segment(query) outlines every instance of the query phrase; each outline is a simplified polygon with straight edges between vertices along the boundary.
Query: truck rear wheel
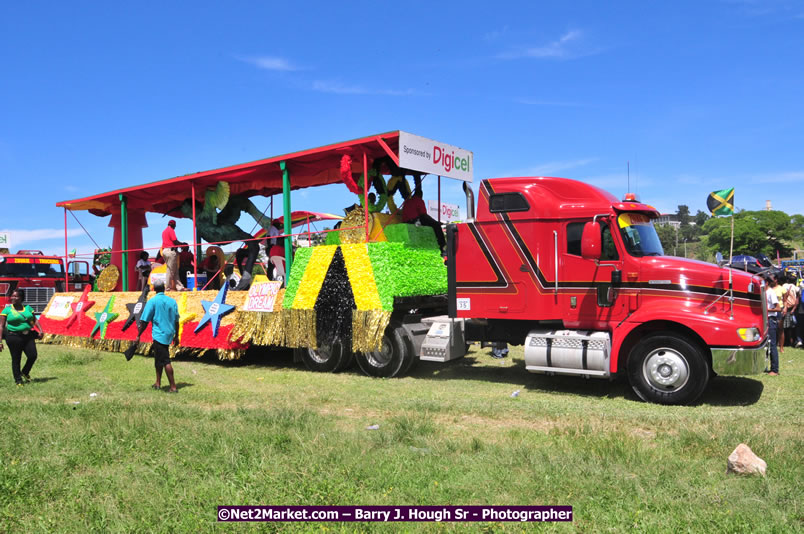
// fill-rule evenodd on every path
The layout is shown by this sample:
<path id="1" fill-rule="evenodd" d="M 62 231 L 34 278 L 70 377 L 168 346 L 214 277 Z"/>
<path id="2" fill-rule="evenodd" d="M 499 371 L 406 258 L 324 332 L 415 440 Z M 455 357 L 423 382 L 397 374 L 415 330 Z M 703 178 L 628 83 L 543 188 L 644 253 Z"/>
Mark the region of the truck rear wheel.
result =
<path id="1" fill-rule="evenodd" d="M 354 360 L 354 355 L 348 348 L 344 347 L 339 340 L 329 345 L 322 346 L 317 349 L 309 348 L 294 349 L 305 365 L 310 370 L 318 372 L 338 372 L 346 369 L 351 366 Z"/>
<path id="2" fill-rule="evenodd" d="M 636 394 L 644 401 L 670 405 L 679 404 L 689 404 L 697 400 L 706 388 L 710 375 L 710 367 L 701 349 L 693 342 L 686 338 L 666 332 L 648 336 L 635 345 L 629 355 L 627 369 L 629 381 Z"/>
<path id="3" fill-rule="evenodd" d="M 402 375 L 411 367 L 414 356 L 405 340 L 404 330 L 401 326 L 390 325 L 385 332 L 380 350 L 368 352 L 358 352 L 355 357 L 360 368 L 368 376 L 389 378 Z"/>

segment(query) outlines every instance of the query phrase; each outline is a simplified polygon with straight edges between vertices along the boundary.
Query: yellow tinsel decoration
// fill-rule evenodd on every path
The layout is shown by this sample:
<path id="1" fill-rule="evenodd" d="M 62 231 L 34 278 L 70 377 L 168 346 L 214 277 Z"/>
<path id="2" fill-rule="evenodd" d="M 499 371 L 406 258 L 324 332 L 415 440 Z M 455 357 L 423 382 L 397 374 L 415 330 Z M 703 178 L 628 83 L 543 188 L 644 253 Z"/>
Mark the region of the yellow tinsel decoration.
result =
<path id="1" fill-rule="evenodd" d="M 105 291 L 103 292 L 113 291 L 116 286 L 120 276 L 118 268 L 114 265 L 108 265 L 99 275 L 97 279 L 97 287 L 99 291 Z"/>
<path id="2" fill-rule="evenodd" d="M 303 348 L 305 347 L 318 348 L 316 330 L 316 311 L 313 309 L 289 309 L 284 312 L 283 317 L 285 335 L 284 346 L 292 348 Z"/>
<path id="3" fill-rule="evenodd" d="M 236 343 L 244 344 L 248 343 L 265 346 L 282 346 L 285 338 L 284 325 L 284 312 L 281 308 L 273 312 L 238 312 L 234 328 L 230 331 L 229 341 Z"/>
<path id="4" fill-rule="evenodd" d="M 368 254 L 366 243 L 341 245 L 345 264 L 356 306 L 358 310 L 366 310 L 381 309 L 382 307 L 375 281 L 373 269 Z"/>
<path id="5" fill-rule="evenodd" d="M 335 244 L 330 246 L 320 246 L 314 248 L 301 280 L 292 305 L 292 309 L 313 309 L 328 269 L 335 253 L 338 247 Z"/>
<path id="6" fill-rule="evenodd" d="M 373 310 L 353 310 L 352 315 L 352 350 L 355 352 L 366 352 L 380 349 L 384 332 L 390 321 L 391 313 L 380 309 Z"/>
<path id="7" fill-rule="evenodd" d="M 178 305 L 179 317 L 179 340 L 181 340 L 183 330 L 185 323 L 194 320 L 198 314 L 188 311 L 188 293 L 183 293 Z"/>
<path id="8" fill-rule="evenodd" d="M 341 227 L 346 229 L 339 232 L 340 241 L 342 244 L 355 243 L 362 243 L 366 242 L 365 215 L 363 209 L 354 209 L 344 218 Z M 371 233 L 372 219 L 370 216 L 369 221 L 369 234 Z"/>

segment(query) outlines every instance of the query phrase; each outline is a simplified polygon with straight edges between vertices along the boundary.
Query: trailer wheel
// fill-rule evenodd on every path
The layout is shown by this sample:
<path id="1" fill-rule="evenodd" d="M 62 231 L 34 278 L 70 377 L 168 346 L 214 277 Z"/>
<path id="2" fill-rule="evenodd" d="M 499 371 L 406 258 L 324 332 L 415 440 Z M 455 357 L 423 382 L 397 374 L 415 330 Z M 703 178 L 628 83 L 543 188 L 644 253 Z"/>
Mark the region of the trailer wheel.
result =
<path id="1" fill-rule="evenodd" d="M 392 325 L 386 329 L 380 350 L 368 352 L 358 352 L 355 357 L 360 368 L 368 376 L 389 378 L 402 375 L 411 366 L 414 356 L 404 338 L 404 328 Z"/>
<path id="2" fill-rule="evenodd" d="M 407 356 L 406 361 L 399 370 L 398 376 L 405 376 L 414 368 L 419 360 L 413 337 L 410 334 L 404 327 L 399 327 L 398 330 L 404 342 Z"/>
<path id="3" fill-rule="evenodd" d="M 707 386 L 710 375 L 710 366 L 698 345 L 686 338 L 666 332 L 648 336 L 635 345 L 629 355 L 627 369 L 629 381 L 636 394 L 644 401 L 672 405 L 690 404 L 699 398 Z"/>
<path id="4" fill-rule="evenodd" d="M 305 365 L 309 370 L 319 372 L 338 372 L 345 369 L 353 363 L 353 355 L 351 351 L 343 346 L 341 342 L 337 341 L 329 345 L 320 347 L 318 349 L 308 348 L 294 349 Z"/>

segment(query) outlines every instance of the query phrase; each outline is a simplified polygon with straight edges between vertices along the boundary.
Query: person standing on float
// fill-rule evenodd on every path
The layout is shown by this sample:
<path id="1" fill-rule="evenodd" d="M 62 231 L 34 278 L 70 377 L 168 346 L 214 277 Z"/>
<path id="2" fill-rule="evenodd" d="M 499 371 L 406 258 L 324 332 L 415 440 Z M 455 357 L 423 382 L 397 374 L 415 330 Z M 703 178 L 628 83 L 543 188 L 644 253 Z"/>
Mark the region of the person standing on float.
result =
<path id="1" fill-rule="evenodd" d="M 170 290 L 175 291 L 178 278 L 178 267 L 179 255 L 177 247 L 184 244 L 178 240 L 175 231 L 176 221 L 171 219 L 162 234 L 162 255 L 164 259 L 166 267 L 166 287 Z"/>

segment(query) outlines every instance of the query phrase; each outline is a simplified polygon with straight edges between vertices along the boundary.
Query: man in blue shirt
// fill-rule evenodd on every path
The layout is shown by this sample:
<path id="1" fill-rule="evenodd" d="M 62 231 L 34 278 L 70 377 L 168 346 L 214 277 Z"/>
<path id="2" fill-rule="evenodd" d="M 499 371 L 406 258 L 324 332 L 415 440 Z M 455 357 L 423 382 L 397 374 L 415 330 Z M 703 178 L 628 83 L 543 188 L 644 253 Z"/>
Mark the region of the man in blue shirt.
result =
<path id="1" fill-rule="evenodd" d="M 173 369 L 170 362 L 169 347 L 171 342 L 178 342 L 177 336 L 179 315 L 177 303 L 164 293 L 165 285 L 158 283 L 153 285 L 156 295 L 147 301 L 140 318 L 136 342 L 140 343 L 140 337 L 147 327 L 148 323 L 152 323 L 152 353 L 154 357 L 156 372 L 156 382 L 152 387 L 157 390 L 161 388 L 162 369 L 164 369 L 170 384 L 169 393 L 177 393 L 177 388 L 174 379 Z"/>

